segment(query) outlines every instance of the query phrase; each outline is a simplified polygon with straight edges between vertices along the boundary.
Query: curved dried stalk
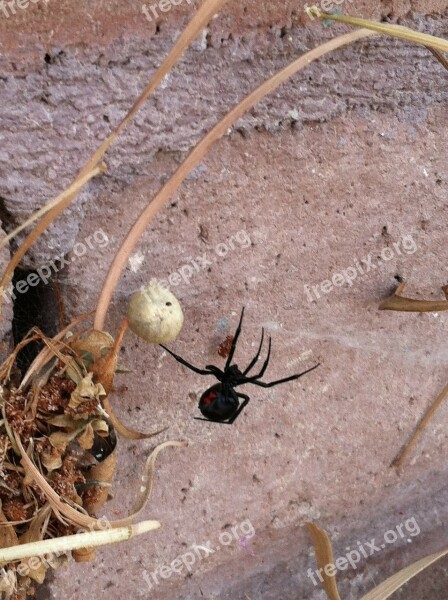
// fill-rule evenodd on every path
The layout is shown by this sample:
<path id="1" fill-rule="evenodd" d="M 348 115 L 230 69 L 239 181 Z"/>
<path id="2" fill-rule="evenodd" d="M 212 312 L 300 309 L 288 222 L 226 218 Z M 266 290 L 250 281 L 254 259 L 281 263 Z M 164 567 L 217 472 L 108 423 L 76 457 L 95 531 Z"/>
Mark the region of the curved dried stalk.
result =
<path id="1" fill-rule="evenodd" d="M 14 350 L 7 358 L 0 367 L 0 381 L 5 382 L 9 380 L 11 375 L 11 371 L 16 360 L 18 353 L 26 346 L 34 341 L 41 339 L 41 334 L 38 328 L 32 328 L 25 338 L 15 346 Z"/>
<path id="2" fill-rule="evenodd" d="M 384 581 L 359 600 L 387 600 L 393 593 L 401 588 L 414 577 L 440 559 L 448 554 L 448 548 L 447 548 L 424 558 L 399 571 Z M 319 567 L 323 569 L 323 575 L 324 581 L 323 586 L 329 600 L 341 600 L 337 587 L 335 575 L 327 576 L 325 570 L 325 566 L 330 565 L 334 567 L 333 553 L 331 543 L 327 534 L 324 530 L 313 523 L 306 523 L 311 535 L 316 555 L 316 560 Z M 337 570 L 334 568 L 330 570 L 334 573 Z"/>
<path id="3" fill-rule="evenodd" d="M 428 48 L 448 52 L 448 41 L 438 37 L 415 31 L 409 28 L 399 25 L 387 23 L 383 23 L 371 20 L 333 13 L 328 13 L 319 9 L 318 7 L 315 6 L 304 9 L 310 17 L 316 17 L 322 20 L 331 20 L 340 22 L 362 28 L 369 29 L 379 34 L 385 35 L 397 38 L 424 46 Z"/>
<path id="4" fill-rule="evenodd" d="M 400 468 L 404 462 L 433 417 L 436 412 L 448 395 L 448 384 L 447 384 L 433 403 L 429 408 L 421 420 L 410 439 L 391 464 L 392 467 Z"/>
<path id="5" fill-rule="evenodd" d="M 441 52 L 441 51 L 435 48 L 428 46 L 425 47 L 433 54 L 446 70 L 448 70 L 448 60 Z"/>
<path id="6" fill-rule="evenodd" d="M 164 448 L 172 446 L 179 447 L 187 447 L 187 442 L 167 441 L 157 446 L 148 458 L 146 462 L 141 480 L 142 483 L 138 494 L 136 502 L 132 511 L 132 516 L 114 523 L 125 524 L 130 518 L 134 518 L 142 512 L 151 494 L 153 485 L 155 470 L 155 463 L 158 455 Z"/>
<path id="7" fill-rule="evenodd" d="M 418 574 L 448 554 L 448 548 L 423 558 L 422 559 L 399 571 L 387 579 L 367 594 L 360 599 L 362 600 L 386 600 L 396 591 L 400 589 Z"/>
<path id="8" fill-rule="evenodd" d="M 164 428 L 155 432 L 150 433 L 146 433 L 134 430 L 129 428 L 115 415 L 108 397 L 107 397 L 102 400 L 102 403 L 108 415 L 110 422 L 118 434 L 127 439 L 138 440 L 148 439 L 166 431 L 169 427 Z"/>
<path id="9" fill-rule="evenodd" d="M 107 168 L 104 162 L 102 162 L 84 175 L 84 176 L 76 180 L 65 190 L 53 200 L 37 211 L 0 241 L 0 248 L 6 246 L 10 240 L 14 238 L 19 233 L 28 226 L 33 224 L 36 220 L 48 212 L 67 198 L 79 192 L 83 186 L 96 176 L 106 172 Z"/>
<path id="10" fill-rule="evenodd" d="M 19 388 L 23 390 L 28 384 L 34 375 L 50 360 L 53 355 L 51 350 L 47 345 L 37 356 L 31 364 L 27 372 L 21 382 Z M 57 342 L 64 338 L 65 335 L 72 329 L 92 315 L 93 311 L 86 313 L 77 318 L 55 336 L 52 338 L 53 342 Z"/>
<path id="11" fill-rule="evenodd" d="M 169 53 L 131 109 L 118 126 L 106 139 L 94 153 L 79 173 L 71 185 L 72 193 L 59 195 L 59 203 L 48 212 L 35 227 L 33 231 L 29 234 L 11 259 L 0 282 L 0 290 L 6 287 L 14 270 L 28 250 L 51 224 L 76 197 L 76 192 L 72 191 L 74 187 L 79 190 L 79 182 L 95 169 L 107 151 L 127 124 L 132 120 L 139 109 L 146 100 L 153 92 L 168 73 L 180 59 L 185 51 L 198 34 L 217 12 L 226 4 L 228 0 L 205 0 L 184 30 Z M 3 297 L 0 293 L 0 315 L 3 302 Z"/>
<path id="12" fill-rule="evenodd" d="M 113 382 L 117 367 L 118 353 L 124 336 L 128 327 L 128 321 L 126 317 L 123 320 L 115 341 L 111 340 L 112 345 L 104 346 L 104 350 L 108 346 L 108 352 L 103 356 L 96 356 L 91 368 L 92 372 L 96 378 L 103 386 L 108 396 L 112 390 Z M 115 415 L 107 395 L 106 396 L 101 402 L 108 415 L 109 420 L 118 434 L 126 438 L 135 440 L 148 439 L 165 431 L 167 427 L 155 432 L 145 433 L 133 430 L 124 425 L 119 418 Z M 93 329 L 91 333 L 100 335 L 104 333 Z"/>
<path id="13" fill-rule="evenodd" d="M 403 280 L 393 294 L 379 305 L 379 310 L 390 310 L 408 312 L 436 312 L 448 310 L 448 300 L 442 301 L 426 300 L 419 300 L 405 297 L 401 295 L 406 285 Z M 447 384 L 427 411 L 419 423 L 410 439 L 404 447 L 393 460 L 390 466 L 392 467 L 401 468 L 406 459 L 438 409 L 448 395 L 448 384 Z M 442 290 L 448 299 L 448 286 L 443 286 Z"/>
<path id="14" fill-rule="evenodd" d="M 239 103 L 212 128 L 195 147 L 169 180 L 153 198 L 131 228 L 121 246 L 117 252 L 104 282 L 98 302 L 93 326 L 98 329 L 103 329 L 107 311 L 114 289 L 132 251 L 148 225 L 158 212 L 169 200 L 190 172 L 199 165 L 201 161 L 212 146 L 233 124 L 265 96 L 309 64 L 336 49 L 368 36 L 374 35 L 371 31 L 360 30 L 340 36 L 306 53 L 266 81 Z"/>
<path id="15" fill-rule="evenodd" d="M 97 547 L 120 542 L 128 540 L 133 537 L 157 529 L 161 526 L 161 522 L 154 520 L 148 520 L 139 523 L 107 530 L 103 531 L 96 531 L 81 533 L 17 545 L 11 547 L 0 549 L 0 563 L 4 563 L 47 554 L 55 554 L 64 553 L 76 549 L 90 547 Z"/>
<path id="16" fill-rule="evenodd" d="M 327 595 L 330 600 L 341 600 L 337 587 L 335 577 L 327 575 L 324 568 L 329 564 L 334 564 L 334 558 L 332 546 L 330 539 L 326 531 L 320 528 L 312 522 L 306 523 L 306 524 L 310 533 L 315 551 L 317 565 L 319 568 L 323 578 L 323 587 Z"/>
<path id="17" fill-rule="evenodd" d="M 72 523 L 82 527 L 94 529 L 103 529 L 102 520 L 94 518 L 82 513 L 63 501 L 61 497 L 56 493 L 36 467 L 26 452 L 17 434 L 15 440 L 21 456 L 23 466 L 28 477 L 35 481 L 47 498 L 53 509 L 56 514 L 61 514 L 68 518 Z M 155 466 L 155 461 L 160 451 L 165 448 L 170 446 L 175 447 L 182 447 L 186 446 L 186 442 L 168 441 L 156 447 L 148 458 L 144 470 L 142 480 L 146 484 L 141 486 L 137 496 L 136 507 L 132 513 L 126 518 L 110 522 L 112 527 L 118 527 L 129 524 L 143 509 L 148 501 L 151 493 Z"/>

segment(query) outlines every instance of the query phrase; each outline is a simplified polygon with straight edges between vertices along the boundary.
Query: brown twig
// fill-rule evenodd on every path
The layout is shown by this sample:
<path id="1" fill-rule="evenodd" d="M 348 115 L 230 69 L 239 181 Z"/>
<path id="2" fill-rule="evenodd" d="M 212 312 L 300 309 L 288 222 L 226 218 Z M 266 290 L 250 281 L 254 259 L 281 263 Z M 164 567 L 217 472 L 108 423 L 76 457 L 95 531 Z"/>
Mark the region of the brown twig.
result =
<path id="1" fill-rule="evenodd" d="M 142 432 L 131 429 L 124 424 L 115 414 L 113 410 L 112 405 L 107 397 L 102 400 L 103 406 L 107 413 L 109 418 L 110 422 L 118 434 L 127 439 L 138 440 L 148 439 L 162 433 L 168 429 L 168 427 L 165 427 L 157 431 L 149 433 Z"/>
<path id="2" fill-rule="evenodd" d="M 399 468 L 403 465 L 404 461 L 412 449 L 437 410 L 448 395 L 448 384 L 447 384 L 434 402 L 430 407 L 418 425 L 414 433 L 409 441 L 392 462 L 390 466 Z"/>
<path id="3" fill-rule="evenodd" d="M 400 25 L 375 21 L 346 15 L 325 12 L 314 6 L 304 9 L 310 17 L 316 17 L 322 20 L 331 20 L 341 22 L 352 26 L 370 29 L 377 33 L 394 37 L 403 40 L 419 44 L 426 47 L 436 49 L 444 52 L 448 52 L 448 40 L 420 32 L 414 30 Z"/>
<path id="4" fill-rule="evenodd" d="M 70 186 L 48 205 L 52 207 L 37 224 L 33 230 L 26 238 L 14 254 L 6 268 L 0 283 L 0 290 L 6 288 L 14 270 L 28 250 L 51 224 L 72 202 L 83 185 L 103 167 L 99 164 L 109 148 L 115 141 L 121 132 L 135 116 L 139 109 L 173 67 L 175 66 L 191 43 L 219 10 L 225 5 L 228 0 L 204 0 L 204 1 L 179 37 L 175 44 L 132 107 L 117 127 L 103 142 L 86 163 Z M 3 298 L 0 294 L 0 316 Z"/>
<path id="5" fill-rule="evenodd" d="M 433 53 L 433 54 L 437 59 L 444 67 L 444 68 L 448 70 L 448 61 L 447 59 L 441 51 L 437 49 L 430 46 L 426 46 L 426 47 L 429 51 Z"/>
<path id="6" fill-rule="evenodd" d="M 379 307 L 380 310 L 389 310 L 413 312 L 434 312 L 448 310 L 448 286 L 441 287 L 447 299 L 446 301 L 418 300 L 405 297 L 401 295 L 405 287 L 405 282 L 401 282 L 394 294 L 381 303 Z M 433 416 L 448 394 L 448 383 L 423 417 L 417 427 L 414 433 L 409 441 L 390 464 L 394 467 L 400 468 Z"/>
<path id="7" fill-rule="evenodd" d="M 436 312 L 448 310 L 448 285 L 443 287 L 442 288 L 447 300 L 420 300 L 408 298 L 401 295 L 401 294 L 404 289 L 406 284 L 402 281 L 392 296 L 383 301 L 379 306 L 379 310 L 390 310 L 408 312 Z"/>
<path id="8" fill-rule="evenodd" d="M 241 101 L 218 122 L 202 139 L 193 149 L 173 175 L 149 203 L 133 225 L 118 250 L 110 267 L 102 288 L 98 302 L 93 326 L 97 329 L 103 328 L 108 308 L 115 288 L 122 272 L 127 265 L 128 259 L 144 231 L 155 216 L 173 195 L 187 176 L 201 161 L 210 149 L 234 123 L 263 98 L 291 77 L 314 61 L 338 48 L 374 34 L 370 31 L 361 29 L 351 33 L 339 36 L 306 53 L 294 61 L 263 83 Z"/>
<path id="9" fill-rule="evenodd" d="M 32 480 L 34 480 L 45 495 L 54 512 L 63 515 L 73 523 L 79 526 L 94 529 L 102 529 L 103 525 L 102 520 L 90 516 L 74 508 L 62 498 L 56 492 L 49 484 L 46 479 L 39 471 L 25 450 L 20 439 L 16 434 L 15 440 L 22 458 L 22 464 L 28 477 Z M 114 521 L 110 521 L 111 526 L 114 528 L 128 525 L 141 513 L 149 499 L 152 490 L 156 459 L 161 450 L 167 447 L 184 447 L 188 444 L 178 441 L 167 441 L 157 446 L 151 453 L 146 462 L 141 480 L 142 482 L 137 494 L 136 503 L 132 512 L 128 517 Z"/>
<path id="10" fill-rule="evenodd" d="M 20 384 L 20 389 L 25 389 L 28 384 L 34 376 L 52 356 L 52 352 L 47 346 L 37 355 Z M 63 339 L 66 334 L 72 329 L 92 315 L 92 311 L 83 314 L 73 321 L 53 338 L 53 342 L 55 343 Z"/>

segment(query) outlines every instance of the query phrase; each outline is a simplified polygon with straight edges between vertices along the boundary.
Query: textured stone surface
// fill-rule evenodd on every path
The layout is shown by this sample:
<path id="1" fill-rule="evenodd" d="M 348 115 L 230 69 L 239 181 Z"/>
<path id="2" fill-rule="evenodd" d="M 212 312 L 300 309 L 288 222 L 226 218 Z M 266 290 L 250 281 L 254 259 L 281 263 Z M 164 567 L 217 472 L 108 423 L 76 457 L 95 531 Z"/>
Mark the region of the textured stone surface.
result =
<path id="1" fill-rule="evenodd" d="M 394 287 L 396 274 L 405 277 L 414 296 L 440 298 L 447 265 L 446 73 L 424 50 L 385 40 L 371 40 L 340 52 L 305 71 L 272 95 L 211 151 L 145 233 L 117 289 L 106 327 L 116 333 L 130 293 L 153 277 L 166 278 L 205 253 L 211 264 L 172 289 L 184 306 L 185 326 L 172 348 L 197 365 L 223 364 L 216 347 L 235 328 L 242 305 L 248 309 L 236 362 L 246 364 L 256 351 L 262 325 L 274 341 L 267 381 L 321 362 L 320 368 L 296 382 L 269 390 L 247 388 L 253 400 L 232 428 L 195 421 L 197 398 L 210 382 L 184 369 L 158 347 L 149 347 L 129 333 L 125 339 L 120 361 L 134 372 L 117 377 L 113 406 L 129 426 L 149 430 L 171 426 L 159 439 L 188 439 L 188 449 L 167 451 L 160 456 L 153 497 L 144 515 L 162 520 L 163 529 L 134 543 L 101 550 L 95 563 L 59 571 L 41 597 L 88 599 L 106 590 L 110 598 L 201 599 L 320 600 L 325 597 L 305 573 L 316 566 L 303 524 L 314 519 L 329 530 L 338 556 L 414 517 L 422 533 L 390 545 L 339 576 L 342 598 L 357 598 L 399 568 L 444 546 L 447 514 L 446 458 L 448 406 L 442 406 L 401 476 L 387 466 L 446 381 L 445 313 L 417 315 L 378 312 L 377 305 Z M 122 2 L 80 4 L 76 9 L 63 2 L 55 8 L 38 5 L 13 27 L 3 28 L 1 116 L 0 192 L 6 206 L 18 219 L 61 189 L 130 104 L 168 48 L 188 10 L 183 4 L 169 13 L 157 36 L 145 40 L 140 17 Z M 69 249 L 102 229 L 109 238 L 74 259 L 61 277 L 68 312 L 73 315 L 94 307 L 104 274 L 126 230 L 199 136 L 254 85 L 298 54 L 338 30 L 301 29 L 300 3 L 290 2 L 284 10 L 273 3 L 231 3 L 213 23 L 211 35 L 191 51 L 108 156 L 109 173 L 93 183 L 35 253 L 34 260 Z M 151 589 L 143 577 L 188 551 L 193 544 L 218 546 L 219 534 L 249 519 L 257 533 L 244 547 L 236 541 Z M 106 511 L 114 519 L 130 512 L 145 457 L 153 442 L 121 443 L 114 496 Z M 446 2 L 356 5 L 364 16 L 402 18 L 424 30 L 446 34 Z M 397 597 L 446 599 L 446 560 L 421 576 Z M 377 267 L 317 298 L 311 288 L 370 257 Z M 81 28 L 87 13 L 93 29 Z M 51 64 L 41 61 L 47 51 Z"/>
<path id="2" fill-rule="evenodd" d="M 141 573 L 169 563 L 182 551 L 182 545 L 216 540 L 223 525 L 250 519 L 258 533 L 253 542 L 257 560 L 235 547 L 225 551 L 233 562 L 216 570 L 216 556 L 194 566 L 194 577 L 182 587 L 181 598 L 198 598 L 198 586 L 219 598 L 234 569 L 248 577 L 247 584 L 236 583 L 222 598 L 235 598 L 242 588 L 252 598 L 274 598 L 282 588 L 282 598 L 322 598 L 304 575 L 312 562 L 308 559 L 309 541 L 298 526 L 312 517 L 336 527 L 344 547 L 380 534 L 414 515 L 427 537 L 416 538 L 403 556 L 380 555 L 352 582 L 354 598 L 400 566 L 441 546 L 445 535 L 436 531 L 445 517 L 446 488 L 444 406 L 418 447 L 402 478 L 387 467 L 426 407 L 445 383 L 446 350 L 443 327 L 445 314 L 406 315 L 377 312 L 377 304 L 393 287 L 397 273 L 410 281 L 410 292 L 421 297 L 439 297 L 437 290 L 445 280 L 446 252 L 445 244 L 446 142 L 438 135 L 445 122 L 443 109 L 434 109 L 417 137 L 414 124 L 388 114 L 368 118 L 354 114 L 331 122 L 275 134 L 253 133 L 247 140 L 235 135 L 221 142 L 204 163 L 201 175 L 189 181 L 144 237 L 128 271 L 120 283 L 108 327 L 115 332 L 129 293 L 151 277 L 165 278 L 205 252 L 213 266 L 172 289 L 182 301 L 187 321 L 174 349 L 198 365 L 222 361 L 216 353 L 217 343 L 235 327 L 240 306 L 247 305 L 247 316 L 239 354 L 244 364 L 255 351 L 262 325 L 273 337 L 273 358 L 269 379 L 321 361 L 321 368 L 296 383 L 269 391 L 252 389 L 253 400 L 232 430 L 191 420 L 196 411 L 195 401 L 208 382 L 184 370 L 158 349 L 148 348 L 130 334 L 121 358 L 140 375 L 118 377 L 129 389 L 113 401 L 132 427 L 171 425 L 168 437 L 189 439 L 189 449 L 164 455 L 152 506 L 164 510 L 156 515 L 173 527 L 155 535 L 160 542 L 154 554 L 144 547 L 131 579 L 147 593 Z M 152 176 L 121 196 L 102 198 L 91 212 L 86 234 L 91 234 L 101 212 L 105 231 L 111 232 L 110 255 L 119 238 L 115 224 L 125 219 L 130 207 L 143 207 L 142 195 L 149 195 L 166 172 L 172 170 L 171 161 L 162 157 L 153 166 Z M 371 255 L 378 268 L 311 303 L 303 286 L 318 284 Z M 104 271 L 106 258 L 98 255 L 93 262 L 75 261 L 70 277 L 84 284 L 80 295 L 72 285 L 67 293 L 79 310 L 98 288 L 97 270 Z M 381 251 L 403 241 L 405 235 L 417 245 L 381 265 Z M 218 257 L 214 249 L 240 231 L 240 240 L 251 239 L 252 246 L 238 245 L 224 257 Z M 130 465 L 136 479 L 135 451 L 143 462 L 144 452 L 141 446 L 122 450 L 123 469 Z M 179 575 L 157 587 L 157 598 L 176 597 Z M 118 507 L 128 501 L 128 476 L 123 471 L 118 481 L 127 487 L 117 498 Z M 114 577 L 117 593 L 123 593 L 127 582 Z M 201 241 L 201 228 L 208 231 L 208 242 Z M 163 503 L 164 493 L 172 494 L 171 504 Z"/>
<path id="3" fill-rule="evenodd" d="M 81 41 L 74 27 L 64 43 L 53 29 L 47 42 L 35 40 L 17 14 L 16 19 L 0 19 L 0 26 L 9 26 L 2 36 L 0 93 L 2 101 L 0 142 L 0 205 L 12 215 L 11 224 L 15 224 L 54 196 L 72 180 L 74 173 L 125 114 L 153 71 L 167 53 L 179 30 L 161 32 L 151 37 L 141 27 L 103 43 Z M 86 202 L 92 201 L 102 188 L 111 192 L 131 184 L 137 175 L 148 173 L 158 152 L 187 151 L 225 112 L 263 80 L 299 55 L 338 31 L 337 25 L 327 30 L 300 27 L 290 15 L 267 30 L 259 31 L 249 16 L 243 31 L 225 32 L 227 21 L 242 23 L 230 8 L 195 45 L 142 110 L 107 157 L 110 174 L 100 183 L 91 183 L 31 252 L 23 265 L 33 268 L 71 249 L 84 219 Z M 426 119 L 426 110 L 435 102 L 446 102 L 447 96 L 445 72 L 426 49 L 379 38 L 337 52 L 299 74 L 262 102 L 237 124 L 238 129 L 246 132 L 258 127 L 277 132 L 283 125 L 320 122 L 359 108 L 366 113 L 400 108 L 403 115 L 416 122 Z M 53 11 L 43 16 L 38 12 L 26 12 L 39 28 L 56 21 L 63 30 L 78 21 Z M 428 33 L 443 34 L 445 23 L 433 14 L 427 17 L 417 16 L 412 22 Z M 101 22 L 108 23 L 101 4 Z M 78 19 L 87 17 L 78 6 Z M 13 39 L 9 39 L 13 25 L 17 30 Z M 27 47 L 16 48 L 18 39 Z M 46 12 L 44 4 L 36 6 Z"/>

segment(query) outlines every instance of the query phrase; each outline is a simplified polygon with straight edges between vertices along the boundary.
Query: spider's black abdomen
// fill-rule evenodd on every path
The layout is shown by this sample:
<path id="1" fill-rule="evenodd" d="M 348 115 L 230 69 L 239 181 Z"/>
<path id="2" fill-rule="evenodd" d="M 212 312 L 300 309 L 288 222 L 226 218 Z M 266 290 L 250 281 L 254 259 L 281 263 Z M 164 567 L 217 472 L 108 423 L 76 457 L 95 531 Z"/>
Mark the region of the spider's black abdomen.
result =
<path id="1" fill-rule="evenodd" d="M 239 405 L 239 401 L 234 391 L 228 388 L 227 389 L 223 388 L 222 384 L 218 383 L 205 391 L 200 398 L 198 406 L 202 414 L 208 419 L 215 421 L 224 421 L 230 418 L 235 412 Z"/>

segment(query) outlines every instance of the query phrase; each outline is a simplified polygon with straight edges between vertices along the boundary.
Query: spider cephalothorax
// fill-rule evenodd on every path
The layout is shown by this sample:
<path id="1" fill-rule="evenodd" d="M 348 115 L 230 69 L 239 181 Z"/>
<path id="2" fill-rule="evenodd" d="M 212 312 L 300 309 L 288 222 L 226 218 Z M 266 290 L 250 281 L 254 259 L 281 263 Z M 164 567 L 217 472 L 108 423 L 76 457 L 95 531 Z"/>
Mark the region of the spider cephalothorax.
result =
<path id="1" fill-rule="evenodd" d="M 192 365 L 163 345 L 160 345 L 180 363 L 196 373 L 203 375 L 213 375 L 219 382 L 206 390 L 202 395 L 199 401 L 199 409 L 206 420 L 229 424 L 233 423 L 251 399 L 246 395 L 235 391 L 235 387 L 245 384 L 252 384 L 266 388 L 297 379 L 303 375 L 317 368 L 318 364 L 301 373 L 268 383 L 260 381 L 266 370 L 269 362 L 271 349 L 271 337 L 269 339 L 267 356 L 260 371 L 257 375 L 248 376 L 249 371 L 255 366 L 261 351 L 264 339 L 264 328 L 262 334 L 260 344 L 256 354 L 247 367 L 242 373 L 236 364 L 231 364 L 239 335 L 240 335 L 244 311 L 243 307 L 238 325 L 231 346 L 230 352 L 223 371 L 214 365 L 206 365 L 205 369 L 200 369 Z M 244 401 L 240 404 L 240 398 Z"/>

